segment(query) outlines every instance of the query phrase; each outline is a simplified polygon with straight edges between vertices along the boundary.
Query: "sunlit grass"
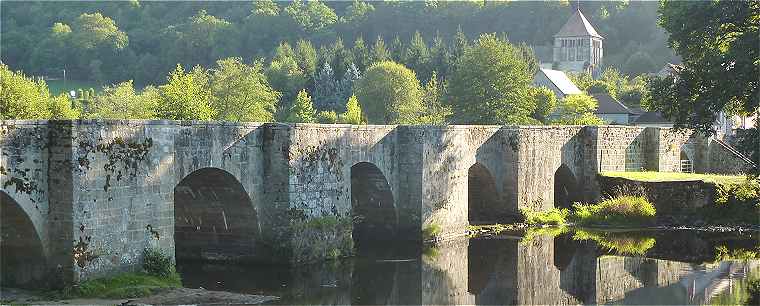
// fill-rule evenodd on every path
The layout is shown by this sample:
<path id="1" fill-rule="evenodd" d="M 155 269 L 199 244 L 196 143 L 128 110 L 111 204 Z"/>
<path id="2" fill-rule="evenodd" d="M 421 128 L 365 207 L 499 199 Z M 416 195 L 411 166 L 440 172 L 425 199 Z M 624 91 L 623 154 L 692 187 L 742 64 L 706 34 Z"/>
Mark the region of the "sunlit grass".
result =
<path id="1" fill-rule="evenodd" d="M 639 196 L 621 196 L 605 200 L 597 204 L 574 204 L 572 214 L 569 219 L 581 225 L 602 225 L 625 226 L 636 226 L 651 225 L 655 223 L 656 217 L 656 210 L 653 204 L 643 197 Z"/>
<path id="2" fill-rule="evenodd" d="M 679 181 L 700 180 L 705 182 L 720 183 L 738 183 L 746 179 L 746 176 L 736 175 L 701 174 L 691 173 L 665 172 L 643 171 L 645 172 L 602 172 L 600 175 L 608 177 L 615 177 L 624 178 L 632 180 L 651 182 L 672 181 Z"/>

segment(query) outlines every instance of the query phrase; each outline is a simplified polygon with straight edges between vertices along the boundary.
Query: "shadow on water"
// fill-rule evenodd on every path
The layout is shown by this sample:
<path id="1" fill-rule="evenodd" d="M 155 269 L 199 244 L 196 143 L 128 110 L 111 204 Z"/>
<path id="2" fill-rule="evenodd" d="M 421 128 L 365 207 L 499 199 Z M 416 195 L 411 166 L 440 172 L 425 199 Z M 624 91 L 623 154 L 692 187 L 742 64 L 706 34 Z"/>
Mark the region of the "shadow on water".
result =
<path id="1" fill-rule="evenodd" d="M 676 304 L 735 303 L 745 298 L 743 289 L 750 278 L 760 278 L 760 244 L 757 235 L 740 235 L 673 231 L 619 232 L 587 231 L 557 231 L 552 235 L 545 233 L 509 236 L 504 234 L 497 239 L 475 239 L 455 241 L 423 250 L 416 246 L 387 244 L 361 250 L 357 257 L 297 267 L 262 265 L 213 265 L 196 262 L 179 262 L 179 269 L 186 287 L 280 296 L 279 304 L 373 305 L 380 304 L 472 304 L 483 305 L 506 304 Z"/>

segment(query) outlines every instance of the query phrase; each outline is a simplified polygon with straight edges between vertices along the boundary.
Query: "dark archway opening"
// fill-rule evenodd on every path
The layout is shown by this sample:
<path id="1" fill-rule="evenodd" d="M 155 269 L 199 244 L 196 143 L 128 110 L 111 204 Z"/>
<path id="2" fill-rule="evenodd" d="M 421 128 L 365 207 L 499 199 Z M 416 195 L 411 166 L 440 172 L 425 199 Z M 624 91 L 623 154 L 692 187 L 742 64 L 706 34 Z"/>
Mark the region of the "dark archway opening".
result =
<path id="1" fill-rule="evenodd" d="M 498 212 L 499 198 L 494 180 L 490 172 L 483 165 L 476 163 L 468 169 L 468 221 L 472 224 L 476 224 L 493 223 L 497 221 L 498 217 Z"/>
<path id="2" fill-rule="evenodd" d="M 204 168 L 193 172 L 182 180 L 174 189 L 175 245 L 177 259 L 188 259 L 218 261 L 239 260 L 251 258 L 255 255 L 255 246 L 259 233 L 259 229 L 257 217 L 253 204 L 245 190 L 235 177 L 227 172 L 216 168 Z"/>
<path id="3" fill-rule="evenodd" d="M 556 208 L 571 208 L 573 203 L 581 200 L 581 193 L 575 176 L 567 166 L 563 164 L 559 167 L 554 176 L 554 203 Z"/>
<path id="4" fill-rule="evenodd" d="M 0 286 L 7 287 L 38 288 L 48 285 L 40 282 L 45 280 L 46 262 L 41 241 L 32 222 L 19 204 L 4 192 L 0 191 Z"/>
<path id="5" fill-rule="evenodd" d="M 352 214 L 354 223 L 352 235 L 357 251 L 361 252 L 369 248 L 373 248 L 388 242 L 392 242 L 395 237 L 398 224 L 393 195 L 389 185 L 381 170 L 371 163 L 361 162 L 351 167 L 351 192 Z"/>

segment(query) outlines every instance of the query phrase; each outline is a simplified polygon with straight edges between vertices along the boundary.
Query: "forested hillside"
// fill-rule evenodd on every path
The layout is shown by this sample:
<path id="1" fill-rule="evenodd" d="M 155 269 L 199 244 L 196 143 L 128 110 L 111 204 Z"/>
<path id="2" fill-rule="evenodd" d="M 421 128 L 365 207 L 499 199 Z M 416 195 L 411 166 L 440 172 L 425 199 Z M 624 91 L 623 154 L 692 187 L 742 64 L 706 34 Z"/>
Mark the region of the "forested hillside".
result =
<path id="1" fill-rule="evenodd" d="M 2 2 L 2 62 L 14 70 L 22 70 L 29 74 L 57 77 L 66 69 L 69 79 L 90 80 L 106 85 L 132 79 L 137 86 L 165 83 L 167 74 L 179 63 L 188 70 L 197 64 L 210 68 L 218 59 L 240 56 L 246 64 L 262 59 L 265 66 L 271 62 L 278 46 L 286 41 L 294 52 L 315 52 L 316 62 L 302 68 L 304 74 L 313 81 L 314 75 L 328 63 L 336 80 L 341 80 L 353 63 L 360 72 L 379 59 L 391 59 L 413 69 L 423 83 L 435 72 L 444 80 L 450 72 L 452 62 L 462 51 L 463 44 L 476 38 L 482 33 L 496 33 L 514 43 L 525 43 L 533 47 L 540 59 L 550 60 L 552 38 L 576 6 L 576 2 L 508 1 L 503 2 L 465 1 L 364 2 L 358 1 L 310 2 L 210 2 L 141 2 L 135 0 L 126 2 Z M 604 37 L 605 64 L 629 75 L 656 71 L 674 56 L 666 44 L 666 34 L 656 26 L 658 2 L 623 1 L 607 2 L 580 2 L 581 9 Z"/>

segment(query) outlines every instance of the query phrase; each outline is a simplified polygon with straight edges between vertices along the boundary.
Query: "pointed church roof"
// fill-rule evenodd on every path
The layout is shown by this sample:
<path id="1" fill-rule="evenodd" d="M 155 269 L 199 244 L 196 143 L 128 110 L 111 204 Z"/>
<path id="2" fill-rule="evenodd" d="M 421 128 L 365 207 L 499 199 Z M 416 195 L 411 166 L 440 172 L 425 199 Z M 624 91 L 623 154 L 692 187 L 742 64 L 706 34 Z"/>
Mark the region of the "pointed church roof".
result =
<path id="1" fill-rule="evenodd" d="M 591 36 L 599 38 L 603 38 L 596 31 L 579 9 L 577 9 L 573 15 L 571 15 L 567 22 L 564 25 L 557 34 L 553 35 L 556 37 L 570 37 L 587 36 Z"/>

